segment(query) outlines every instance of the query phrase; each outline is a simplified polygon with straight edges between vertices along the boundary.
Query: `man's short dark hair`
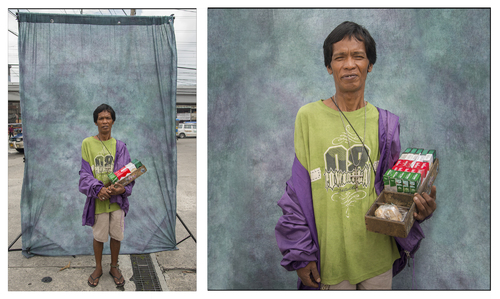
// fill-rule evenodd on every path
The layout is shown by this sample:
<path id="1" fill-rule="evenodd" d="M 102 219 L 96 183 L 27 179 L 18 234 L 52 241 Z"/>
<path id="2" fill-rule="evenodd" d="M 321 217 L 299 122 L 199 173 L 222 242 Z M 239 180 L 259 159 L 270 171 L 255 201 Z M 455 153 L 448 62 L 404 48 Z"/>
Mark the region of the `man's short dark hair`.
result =
<path id="1" fill-rule="evenodd" d="M 110 112 L 113 122 L 116 120 L 115 112 L 112 107 L 106 104 L 102 104 L 96 108 L 93 114 L 94 119 L 94 123 L 97 123 L 98 115 L 100 113 L 104 111 Z"/>
<path id="2" fill-rule="evenodd" d="M 360 42 L 364 42 L 366 54 L 370 64 L 375 64 L 376 60 L 376 44 L 374 40 L 371 36 L 369 32 L 364 27 L 357 24 L 349 21 L 345 21 L 336 27 L 328 36 L 325 40 L 323 45 L 325 66 L 328 67 L 330 66 L 333 54 L 333 44 L 342 40 L 346 37 L 352 38 L 353 37 Z"/>

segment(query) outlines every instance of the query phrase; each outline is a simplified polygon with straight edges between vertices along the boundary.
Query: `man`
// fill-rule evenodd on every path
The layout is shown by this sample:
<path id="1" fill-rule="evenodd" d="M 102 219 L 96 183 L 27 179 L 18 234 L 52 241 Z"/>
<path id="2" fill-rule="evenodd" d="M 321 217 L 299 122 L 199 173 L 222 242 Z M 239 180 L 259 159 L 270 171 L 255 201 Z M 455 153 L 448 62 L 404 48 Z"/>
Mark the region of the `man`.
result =
<path id="1" fill-rule="evenodd" d="M 10 138 L 14 136 L 14 129 L 12 125 L 10 125 L 8 129 L 9 135 L 9 141 L 10 139 Z"/>
<path id="2" fill-rule="evenodd" d="M 88 279 L 89 286 L 96 287 L 103 273 L 101 261 L 104 243 L 108 241 L 108 234 L 111 238 L 110 243 L 111 261 L 109 274 L 113 277 L 116 286 L 123 286 L 125 281 L 118 267 L 118 258 L 121 242 L 124 237 L 124 220 L 129 208 L 128 198 L 131 194 L 135 181 L 125 186 L 114 184 L 107 187 L 103 187 L 110 181 L 108 174 L 115 172 L 130 162 L 130 156 L 125 144 L 111 137 L 112 127 L 116 119 L 114 110 L 109 105 L 101 104 L 94 112 L 94 122 L 98 129 L 98 134 L 83 140 L 82 145 L 82 163 L 80 173 L 79 190 L 87 196 L 82 219 L 82 225 L 92 226 L 94 239 L 93 245 L 96 263 L 96 269 Z"/>
<path id="3" fill-rule="evenodd" d="M 364 216 L 383 188 L 382 175 L 398 160 L 401 148 L 399 138 L 399 117 L 387 111 L 376 107 L 364 100 L 364 92 L 367 75 L 372 70 L 376 60 L 376 44 L 366 29 L 352 22 L 344 22 L 332 31 L 324 43 L 325 65 L 329 74 L 333 76 L 336 92 L 332 97 L 305 105 L 299 111 L 296 118 L 294 143 L 296 156 L 285 193 L 278 203 L 284 212 L 276 227 L 276 236 L 279 247 L 284 257 L 281 263 L 287 270 L 296 270 L 299 277 L 298 289 L 318 288 L 325 289 L 392 289 L 392 276 L 401 271 L 409 257 L 413 257 L 423 236 L 419 223 L 430 216 L 436 208 L 436 187 L 432 187 L 431 194 L 415 195 L 414 200 L 419 211 L 414 215 L 416 221 L 407 238 L 396 238 L 367 231 L 365 227 Z"/>

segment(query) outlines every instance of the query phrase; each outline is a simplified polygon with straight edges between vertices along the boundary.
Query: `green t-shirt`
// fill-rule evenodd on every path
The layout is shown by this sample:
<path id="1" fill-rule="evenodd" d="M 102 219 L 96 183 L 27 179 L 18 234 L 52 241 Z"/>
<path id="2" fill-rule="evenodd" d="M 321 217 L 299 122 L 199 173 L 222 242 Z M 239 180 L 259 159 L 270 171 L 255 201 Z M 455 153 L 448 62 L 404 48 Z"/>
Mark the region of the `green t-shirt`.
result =
<path id="1" fill-rule="evenodd" d="M 364 216 L 377 197 L 374 185 L 375 177 L 371 163 L 359 138 L 365 138 L 365 108 L 343 113 L 357 131 L 358 137 L 344 117 L 344 126 L 339 112 L 327 106 L 321 100 L 303 106 L 298 112 L 295 125 L 295 150 L 298 160 L 310 172 L 313 203 L 321 257 L 321 279 L 323 284 L 332 285 L 348 280 L 352 285 L 390 270 L 394 261 L 400 257 L 394 238 L 366 230 Z M 378 132 L 378 108 L 368 103 L 366 107 L 366 138 L 364 142 L 376 169 L 380 158 Z"/>
<path id="2" fill-rule="evenodd" d="M 101 143 L 101 141 L 92 137 L 85 138 L 82 143 L 82 158 L 90 164 L 94 177 L 105 184 L 110 181 L 108 174 L 113 172 L 114 166 L 114 158 L 116 154 L 116 139 L 112 138 Z M 107 213 L 115 211 L 120 209 L 120 206 L 116 203 L 111 203 L 107 200 L 102 201 L 96 198 L 95 201 L 95 214 Z"/>

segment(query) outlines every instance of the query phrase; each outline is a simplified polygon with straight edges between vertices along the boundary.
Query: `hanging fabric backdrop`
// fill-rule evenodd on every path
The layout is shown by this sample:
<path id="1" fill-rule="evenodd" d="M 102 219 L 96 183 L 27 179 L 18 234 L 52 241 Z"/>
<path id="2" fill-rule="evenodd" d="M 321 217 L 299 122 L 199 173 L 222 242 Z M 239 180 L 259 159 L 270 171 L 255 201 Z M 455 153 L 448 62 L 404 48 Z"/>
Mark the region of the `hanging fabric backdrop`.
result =
<path id="1" fill-rule="evenodd" d="M 19 13 L 19 35 L 20 89 L 25 152 L 25 166 L 21 205 L 23 254 L 28 257 L 35 255 L 70 255 L 93 254 L 91 227 L 82 227 L 82 213 L 86 197 L 78 189 L 81 160 L 81 143 L 85 138 L 99 133 L 93 121 L 93 111 L 102 103 L 109 104 L 117 113 L 111 136 L 126 143 L 131 158 L 140 160 L 149 170 L 138 179 L 129 198 L 130 209 L 125 221 L 125 238 L 122 243 L 121 254 L 146 253 L 176 249 L 175 233 L 176 211 L 176 152 L 175 119 L 177 56 L 172 17 L 142 17 Z M 109 255 L 109 247 L 105 244 L 104 253 Z"/>
<path id="2" fill-rule="evenodd" d="M 336 26 L 346 20 L 355 22 L 366 27 L 377 43 L 377 61 L 367 78 L 364 100 L 400 116 L 402 148 L 413 147 L 436 149 L 440 164 L 439 176 L 436 181 L 438 207 L 432 218 L 422 223 L 425 237 L 412 265 L 393 278 L 393 289 L 459 289 L 482 290 L 490 288 L 491 276 L 491 183 L 490 176 L 491 142 L 490 69 L 491 9 L 228 9 L 210 8 L 208 12 L 208 70 L 208 144 L 208 228 L 208 288 L 213 290 L 228 289 L 296 289 L 297 273 L 286 271 L 280 264 L 282 257 L 277 245 L 274 229 L 282 212 L 277 203 L 285 191 L 294 158 L 294 124 L 297 111 L 305 104 L 331 97 L 335 92 L 334 81 L 325 68 L 322 45 L 325 39 Z"/>

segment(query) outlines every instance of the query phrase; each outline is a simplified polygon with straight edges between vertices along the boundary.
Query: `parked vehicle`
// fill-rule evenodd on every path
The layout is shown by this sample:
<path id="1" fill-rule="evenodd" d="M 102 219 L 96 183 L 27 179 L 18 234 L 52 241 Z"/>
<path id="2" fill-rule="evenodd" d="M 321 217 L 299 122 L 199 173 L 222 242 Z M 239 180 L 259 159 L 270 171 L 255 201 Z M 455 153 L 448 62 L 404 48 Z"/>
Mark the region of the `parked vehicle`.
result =
<path id="1" fill-rule="evenodd" d="M 22 133 L 18 133 L 18 134 L 10 138 L 9 143 L 9 147 L 16 150 L 21 153 L 24 153 L 23 136 L 23 134 Z"/>
<path id="2" fill-rule="evenodd" d="M 192 137 L 196 137 L 197 133 L 196 122 L 187 122 L 183 123 L 179 123 L 178 125 L 177 132 L 177 137 L 179 138 Z"/>

